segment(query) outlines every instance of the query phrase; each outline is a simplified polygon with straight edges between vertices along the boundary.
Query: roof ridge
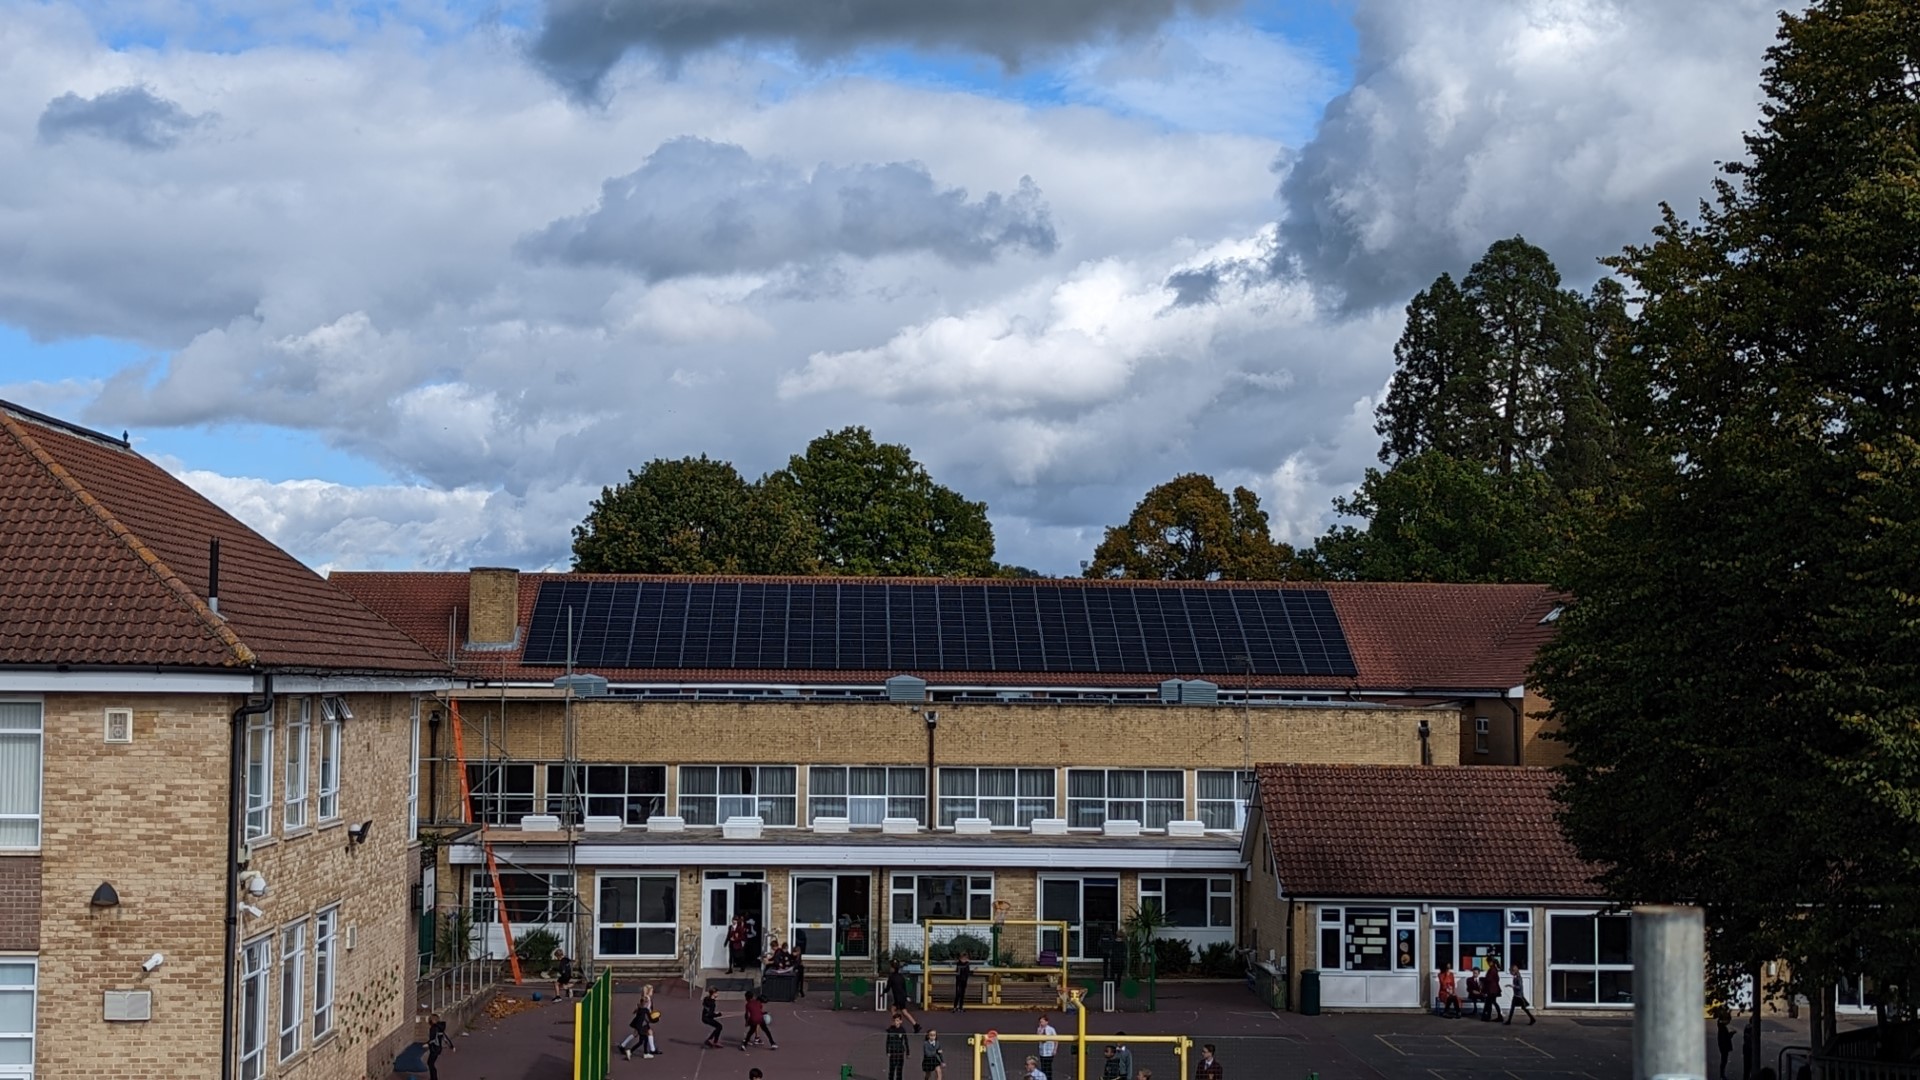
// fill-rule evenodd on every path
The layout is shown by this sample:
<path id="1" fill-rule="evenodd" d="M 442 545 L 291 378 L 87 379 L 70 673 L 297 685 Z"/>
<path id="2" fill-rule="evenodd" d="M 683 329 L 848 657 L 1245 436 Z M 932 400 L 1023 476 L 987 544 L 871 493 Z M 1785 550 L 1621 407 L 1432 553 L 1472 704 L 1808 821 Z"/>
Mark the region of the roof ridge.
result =
<path id="1" fill-rule="evenodd" d="M 256 660 L 255 654 L 211 608 L 153 551 L 37 442 L 18 420 L 0 409 L 0 425 L 79 503 L 117 539 L 145 564 L 157 581 L 187 607 L 211 634 L 223 644 L 237 664 L 253 664 Z"/>

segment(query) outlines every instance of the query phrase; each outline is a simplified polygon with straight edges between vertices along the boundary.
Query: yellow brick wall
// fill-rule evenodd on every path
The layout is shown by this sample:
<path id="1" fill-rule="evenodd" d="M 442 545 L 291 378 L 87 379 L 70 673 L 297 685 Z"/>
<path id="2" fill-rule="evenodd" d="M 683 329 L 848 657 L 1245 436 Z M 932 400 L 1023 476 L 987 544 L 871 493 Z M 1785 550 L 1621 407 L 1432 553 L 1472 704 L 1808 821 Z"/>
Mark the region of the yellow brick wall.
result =
<path id="1" fill-rule="evenodd" d="M 230 714 L 242 701 L 224 696 L 48 695 L 39 1058 L 47 1076 L 218 1076 Z M 355 717 L 343 726 L 340 820 L 318 826 L 313 802 L 318 790 L 318 709 L 308 736 L 308 827 L 288 836 L 282 825 L 286 736 L 284 703 L 276 712 L 271 839 L 255 848 L 248 865 L 266 876 L 270 894 L 251 900 L 264 915 L 241 917 L 241 942 L 273 933 L 276 963 L 270 981 L 268 1076 L 356 1077 L 410 1027 L 414 940 L 408 909 L 415 856 L 406 836 L 410 706 L 406 695 L 350 695 Z M 333 1033 L 316 1047 L 311 1040 L 313 929 L 306 934 L 303 1050 L 284 1064 L 278 1063 L 279 929 L 338 901 L 341 905 Z M 101 992 L 108 989 L 152 989 L 152 1022 L 108 1024 L 101 1019 Z M 102 742 L 104 708 L 132 707 L 135 737 L 129 746 Z M 123 901 L 117 909 L 94 913 L 85 902 L 102 880 L 113 882 Z M 369 841 L 349 849 L 346 825 L 372 820 Z M 153 952 L 166 954 L 166 964 L 144 975 L 139 963 Z"/>

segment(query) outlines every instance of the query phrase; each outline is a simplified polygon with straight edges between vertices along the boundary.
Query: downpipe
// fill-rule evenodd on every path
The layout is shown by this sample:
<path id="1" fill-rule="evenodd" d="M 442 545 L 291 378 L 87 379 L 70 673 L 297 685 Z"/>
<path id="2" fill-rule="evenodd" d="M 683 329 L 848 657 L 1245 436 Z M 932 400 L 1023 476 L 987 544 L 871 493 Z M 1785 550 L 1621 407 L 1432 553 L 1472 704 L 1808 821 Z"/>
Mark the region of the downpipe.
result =
<path id="1" fill-rule="evenodd" d="M 236 1001 L 236 970 L 239 928 L 238 909 L 238 878 L 243 845 L 246 737 L 249 717 L 270 713 L 274 703 L 271 672 L 263 677 L 262 700 L 246 702 L 231 713 L 228 831 L 225 896 L 226 900 L 222 1014 L 221 1027 L 221 1080 L 232 1080 L 235 1062 L 234 1032 Z"/>

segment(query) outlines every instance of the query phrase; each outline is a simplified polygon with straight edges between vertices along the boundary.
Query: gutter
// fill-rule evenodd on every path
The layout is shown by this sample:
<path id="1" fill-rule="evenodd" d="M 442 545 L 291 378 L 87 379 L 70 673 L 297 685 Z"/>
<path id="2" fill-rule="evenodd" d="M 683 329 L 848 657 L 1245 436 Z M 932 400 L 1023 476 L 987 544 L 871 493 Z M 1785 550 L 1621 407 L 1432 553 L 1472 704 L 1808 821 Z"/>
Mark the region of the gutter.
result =
<path id="1" fill-rule="evenodd" d="M 244 805 L 246 734 L 248 718 L 270 712 L 274 705 L 272 672 L 263 677 L 262 700 L 245 702 L 231 714 L 228 837 L 225 874 L 226 886 L 225 929 L 221 1031 L 221 1080 L 232 1080 L 235 1048 L 233 1038 L 237 989 L 235 975 L 238 947 L 238 879 L 241 863 Z"/>

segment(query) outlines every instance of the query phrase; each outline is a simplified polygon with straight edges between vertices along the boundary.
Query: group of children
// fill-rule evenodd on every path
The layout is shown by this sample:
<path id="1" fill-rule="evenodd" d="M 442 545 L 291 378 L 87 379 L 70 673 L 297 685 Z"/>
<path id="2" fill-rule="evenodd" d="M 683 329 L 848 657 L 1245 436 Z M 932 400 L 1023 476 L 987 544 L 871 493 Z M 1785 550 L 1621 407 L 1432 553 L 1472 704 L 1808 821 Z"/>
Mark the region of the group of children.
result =
<path id="1" fill-rule="evenodd" d="M 1484 974 L 1477 976 L 1470 973 L 1465 976 L 1469 1004 L 1478 1004 L 1480 1019 L 1484 1021 L 1500 1021 L 1503 1015 L 1500 1006 L 1500 966 L 1498 960 L 1490 959 Z M 1458 1018 L 1463 1014 L 1457 979 L 1450 964 L 1443 963 L 1438 976 L 1438 992 L 1435 1005 L 1442 1016 Z M 1530 1025 L 1537 1022 L 1524 993 L 1521 972 L 1516 968 L 1510 972 L 1511 999 L 1503 1022 L 1510 1025 L 1516 1012 L 1526 1012 Z"/>

